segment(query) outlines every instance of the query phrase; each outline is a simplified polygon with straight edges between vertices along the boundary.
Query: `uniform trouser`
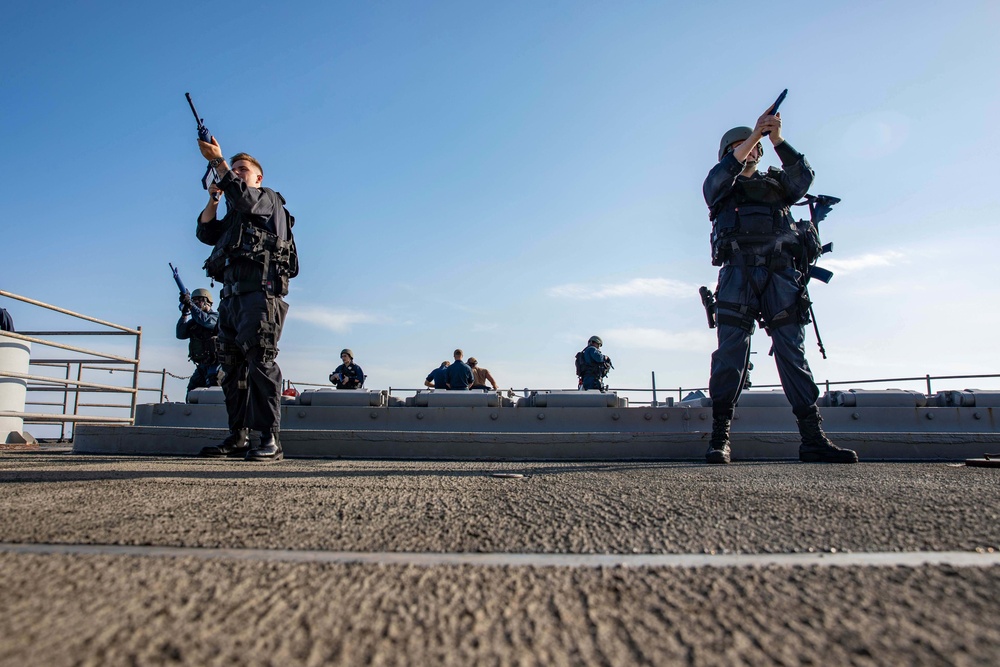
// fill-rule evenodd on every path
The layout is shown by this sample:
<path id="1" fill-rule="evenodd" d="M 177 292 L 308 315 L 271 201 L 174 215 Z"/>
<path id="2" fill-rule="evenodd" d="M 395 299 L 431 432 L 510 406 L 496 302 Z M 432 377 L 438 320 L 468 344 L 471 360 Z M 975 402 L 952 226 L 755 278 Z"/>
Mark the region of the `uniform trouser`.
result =
<path id="1" fill-rule="evenodd" d="M 195 370 L 190 377 L 187 389 L 188 392 L 196 388 L 218 386 L 218 372 L 220 368 L 219 364 L 214 362 L 209 364 L 197 364 Z"/>
<path id="2" fill-rule="evenodd" d="M 815 413 L 819 392 L 804 353 L 805 324 L 807 320 L 799 305 L 800 299 L 799 273 L 791 268 L 771 272 L 763 267 L 744 268 L 727 264 L 720 271 L 717 297 L 720 318 L 727 314 L 739 316 L 739 314 L 721 305 L 725 302 L 749 305 L 751 313 L 759 312 L 769 322 L 785 310 L 792 315 L 783 326 L 771 327 L 770 334 L 780 382 L 796 416 L 801 419 Z M 744 385 L 750 351 L 751 331 L 733 324 L 724 324 L 720 321 L 718 327 L 718 349 L 713 353 L 709 389 L 713 404 L 713 417 L 731 417 L 737 401 Z"/>
<path id="3" fill-rule="evenodd" d="M 585 375 L 582 380 L 582 388 L 585 390 L 602 390 L 603 386 L 600 378 L 592 375 Z"/>
<path id="4" fill-rule="evenodd" d="M 222 384 L 226 405 L 230 430 L 248 429 L 278 432 L 280 425 L 282 374 L 275 360 L 278 352 L 277 343 L 280 337 L 288 306 L 282 299 L 260 291 L 225 297 L 219 307 L 220 334 L 218 338 L 222 368 L 225 374 Z"/>

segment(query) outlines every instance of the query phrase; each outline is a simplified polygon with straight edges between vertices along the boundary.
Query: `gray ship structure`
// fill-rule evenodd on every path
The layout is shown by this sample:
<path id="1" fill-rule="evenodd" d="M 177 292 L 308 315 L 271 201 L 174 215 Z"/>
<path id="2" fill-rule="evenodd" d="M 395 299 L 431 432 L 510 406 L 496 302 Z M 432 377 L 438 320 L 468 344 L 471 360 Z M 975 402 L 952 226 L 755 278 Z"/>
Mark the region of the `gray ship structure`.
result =
<path id="1" fill-rule="evenodd" d="M 704 398 L 632 406 L 614 391 L 525 391 L 522 397 L 503 392 L 421 390 L 403 399 L 384 390 L 339 390 L 322 388 L 283 398 L 281 437 L 286 456 L 328 458 L 534 460 L 702 460 L 711 430 L 711 400 Z M 826 430 L 836 444 L 856 450 L 863 461 L 894 460 L 960 460 L 1000 451 L 997 412 L 1000 407 L 1000 391 L 948 390 L 930 395 L 910 390 L 861 390 L 828 391 L 819 401 Z M 192 455 L 225 437 L 226 411 L 220 387 L 192 390 L 186 403 L 159 403 L 138 405 L 133 425 L 78 424 L 72 447 L 77 454 Z M 733 460 L 797 459 L 799 437 L 788 402 L 781 391 L 745 391 L 740 400 L 732 427 Z"/>

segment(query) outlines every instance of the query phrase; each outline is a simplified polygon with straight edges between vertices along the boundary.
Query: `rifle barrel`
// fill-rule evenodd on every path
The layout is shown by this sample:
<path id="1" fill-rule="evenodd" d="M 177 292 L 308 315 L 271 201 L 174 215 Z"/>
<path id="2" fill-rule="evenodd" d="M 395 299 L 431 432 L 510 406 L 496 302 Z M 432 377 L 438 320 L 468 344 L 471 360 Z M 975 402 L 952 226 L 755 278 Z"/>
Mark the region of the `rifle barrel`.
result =
<path id="1" fill-rule="evenodd" d="M 203 125 L 203 120 L 199 116 L 192 99 L 190 93 L 185 93 L 185 95 L 197 123 L 198 123 L 199 127 Z"/>

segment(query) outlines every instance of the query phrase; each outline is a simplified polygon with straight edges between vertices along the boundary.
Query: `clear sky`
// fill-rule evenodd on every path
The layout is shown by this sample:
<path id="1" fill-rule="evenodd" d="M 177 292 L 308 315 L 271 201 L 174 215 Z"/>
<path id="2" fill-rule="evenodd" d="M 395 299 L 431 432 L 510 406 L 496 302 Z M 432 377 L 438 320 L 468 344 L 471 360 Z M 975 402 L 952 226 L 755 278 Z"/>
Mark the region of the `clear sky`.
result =
<path id="1" fill-rule="evenodd" d="M 812 294 L 829 360 L 821 359 L 810 329 L 806 351 L 818 380 L 998 372 L 997 254 L 999 193 L 994 174 L 1000 135 L 1000 3 L 865 1 L 811 3 L 510 1 L 504 2 L 290 2 L 56 3 L 45 1 L 8 6 L 1 29 L 0 181 L 6 212 L 0 288 L 143 330 L 143 367 L 187 375 L 186 343 L 174 338 L 177 293 L 167 263 L 178 265 L 189 288 L 209 286 L 201 267 L 210 250 L 195 239 L 195 219 L 207 199 L 199 183 L 204 167 L 184 93 L 189 91 L 226 155 L 246 150 L 263 162 L 266 185 L 283 193 L 293 214 L 302 270 L 293 283 L 279 361 L 288 380 L 324 383 L 343 347 L 352 347 L 373 388 L 414 387 L 457 346 L 479 359 L 504 387 L 575 387 L 573 356 L 597 333 L 615 364 L 612 387 L 648 387 L 653 370 L 659 386 L 705 386 L 714 343 L 696 289 L 717 279 L 709 258 L 709 221 L 700 189 L 726 129 L 751 124 L 784 87 L 790 90 L 782 108 L 784 134 L 817 171 L 813 191 L 843 198 L 820 229 L 836 251 L 820 264 L 837 273 L 829 286 L 813 282 Z M 755 384 L 776 382 L 765 335 L 756 334 Z M 20 329 L 47 327 L 47 315 L 3 298 Z M 181 400 L 183 383 L 173 382 L 167 392 Z"/>

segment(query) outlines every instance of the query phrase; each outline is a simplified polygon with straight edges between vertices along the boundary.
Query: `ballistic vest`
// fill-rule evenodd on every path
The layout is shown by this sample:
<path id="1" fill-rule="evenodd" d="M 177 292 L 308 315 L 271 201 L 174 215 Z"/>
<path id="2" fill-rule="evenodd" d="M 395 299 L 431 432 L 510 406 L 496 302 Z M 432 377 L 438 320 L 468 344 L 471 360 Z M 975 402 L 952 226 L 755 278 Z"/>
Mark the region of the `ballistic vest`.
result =
<path id="1" fill-rule="evenodd" d="M 590 375 L 602 379 L 608 375 L 611 367 L 610 360 L 606 357 L 603 363 L 597 363 L 587 360 L 586 348 L 576 354 L 575 359 L 576 372 L 577 376 L 582 378 Z"/>
<path id="2" fill-rule="evenodd" d="M 285 201 L 279 193 L 270 190 L 282 204 L 275 206 L 269 220 L 277 230 L 286 229 L 287 238 L 282 238 L 253 223 L 249 216 L 240 215 L 238 221 L 228 227 L 220 238 L 203 267 L 209 277 L 226 285 L 232 293 L 242 293 L 261 289 L 282 297 L 288 293 L 289 280 L 298 275 L 299 267 L 293 232 L 294 218 L 284 206 Z M 247 276 L 247 270 L 237 271 L 236 264 L 248 264 L 257 269 Z M 278 224 L 277 216 L 284 216 L 284 225 Z"/>
<path id="3" fill-rule="evenodd" d="M 196 364 L 215 364 L 217 359 L 216 341 L 217 337 L 214 332 L 210 332 L 202 327 L 192 327 L 192 329 L 203 329 L 208 335 L 200 336 L 192 330 L 189 342 L 189 359 Z"/>
<path id="4" fill-rule="evenodd" d="M 711 236 L 713 265 L 721 266 L 738 253 L 749 253 L 757 255 L 797 257 L 801 255 L 800 224 L 795 222 L 785 201 L 785 193 L 780 181 L 780 170 L 771 166 L 766 174 L 756 174 L 748 179 L 738 178 L 729 195 L 720 201 L 710 212 L 710 218 L 713 224 Z"/>

